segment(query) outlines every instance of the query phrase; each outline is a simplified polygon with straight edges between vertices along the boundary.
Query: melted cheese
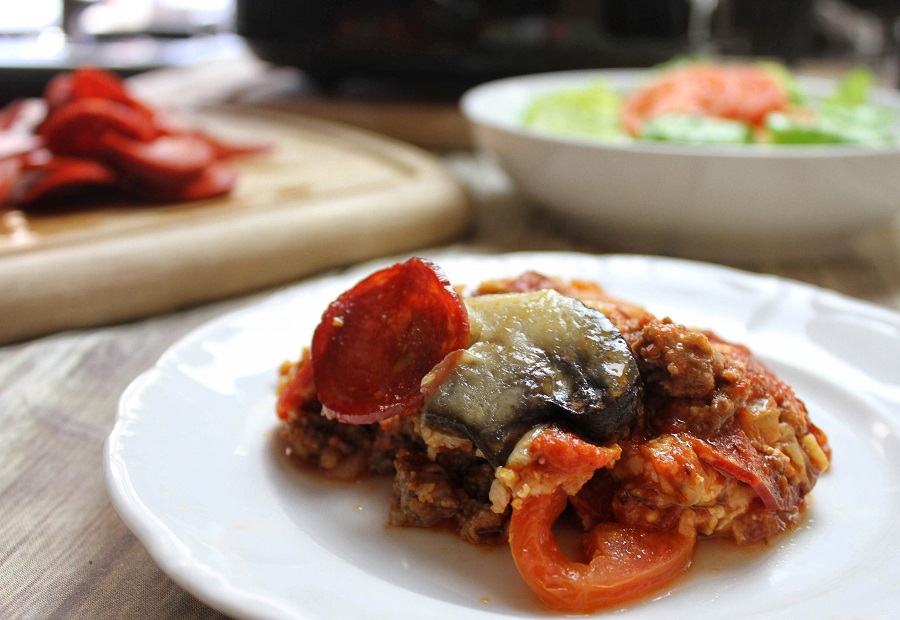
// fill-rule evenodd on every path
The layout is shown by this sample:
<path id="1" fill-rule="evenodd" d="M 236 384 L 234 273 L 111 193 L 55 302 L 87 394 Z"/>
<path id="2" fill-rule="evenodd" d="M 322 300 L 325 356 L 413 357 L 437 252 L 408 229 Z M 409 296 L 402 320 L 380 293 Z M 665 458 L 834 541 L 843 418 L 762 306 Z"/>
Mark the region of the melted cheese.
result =
<path id="1" fill-rule="evenodd" d="M 467 299 L 471 334 L 469 348 L 456 357 L 453 367 L 427 379 L 425 383 L 441 381 L 437 387 L 429 386 L 426 391 L 433 392 L 424 410 L 423 424 L 444 432 L 469 436 L 490 460 L 492 456 L 505 457 L 519 437 L 536 425 L 564 412 L 589 414 L 604 409 L 625 393 L 638 378 L 636 364 L 621 334 L 603 314 L 574 299 L 549 290 L 535 292 L 488 295 Z"/>

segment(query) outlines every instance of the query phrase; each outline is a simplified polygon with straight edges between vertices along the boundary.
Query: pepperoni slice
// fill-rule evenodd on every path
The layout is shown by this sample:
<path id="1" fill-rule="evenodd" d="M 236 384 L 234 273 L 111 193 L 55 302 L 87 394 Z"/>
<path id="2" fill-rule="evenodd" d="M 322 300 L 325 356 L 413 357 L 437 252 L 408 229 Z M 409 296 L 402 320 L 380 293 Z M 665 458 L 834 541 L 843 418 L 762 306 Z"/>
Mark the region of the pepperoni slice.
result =
<path id="1" fill-rule="evenodd" d="M 88 98 L 102 98 L 129 104 L 133 103 L 133 99 L 129 94 L 122 80 L 117 76 L 107 71 L 94 67 L 79 67 L 72 72 L 71 93 L 73 99 Z"/>
<path id="2" fill-rule="evenodd" d="M 55 156 L 46 162 L 31 167 L 32 172 L 36 172 L 35 179 L 25 190 L 20 200 L 24 204 L 30 204 L 50 198 L 77 191 L 88 186 L 101 186 L 110 187 L 114 185 L 117 179 L 113 171 L 101 163 L 92 160 Z"/>
<path id="3" fill-rule="evenodd" d="M 200 172 L 216 160 L 213 148 L 203 140 L 189 134 L 166 136 L 161 136 L 149 142 L 135 140 L 117 132 L 110 131 L 101 136 L 101 143 L 108 150 L 106 155 L 118 167 L 140 178 L 152 181 L 158 180 L 163 182 L 182 179 Z"/>
<path id="4" fill-rule="evenodd" d="M 192 130 L 194 131 L 185 132 L 197 139 L 205 141 L 214 152 L 216 158 L 220 160 L 263 153 L 267 152 L 272 150 L 272 143 L 264 141 L 244 142 L 231 142 L 220 139 L 200 130 Z"/>
<path id="5" fill-rule="evenodd" d="M 219 163 L 212 163 L 201 170 L 198 174 L 191 177 L 185 182 L 168 189 L 161 185 L 157 187 L 160 197 L 179 202 L 185 202 L 196 201 L 219 197 L 228 194 L 234 188 L 237 178 L 237 173 L 231 169 Z"/>
<path id="6" fill-rule="evenodd" d="M 691 437 L 691 442 L 698 456 L 719 471 L 751 486 L 770 511 L 788 511 L 796 507 L 801 498 L 800 491 L 796 486 L 783 484 L 784 476 L 776 468 L 769 458 L 755 448 L 747 435 L 739 429 L 732 429 L 705 439 Z"/>
<path id="7" fill-rule="evenodd" d="M 325 413 L 347 423 L 362 424 L 379 421 L 400 414 L 413 412 L 425 402 L 420 385 L 426 374 L 450 352 L 467 346 L 469 333 L 468 312 L 462 300 L 451 287 L 444 273 L 432 262 L 419 258 L 412 258 L 372 274 L 339 297 L 326 310 L 312 340 L 311 357 L 314 378 Z"/>
<path id="8" fill-rule="evenodd" d="M 177 122 L 176 117 L 150 108 L 129 93 L 126 82 L 114 73 L 94 67 L 83 67 L 53 77 L 46 86 L 42 98 L 18 100 L 0 108 L 0 205 L 30 206 L 34 202 L 82 196 L 82 189 L 91 187 L 114 190 L 119 194 L 148 203 L 196 201 L 220 197 L 231 192 L 236 185 L 237 173 L 220 162 L 231 157 L 261 153 L 271 148 L 271 144 L 261 142 L 231 143 L 220 140 L 183 122 Z"/>
<path id="9" fill-rule="evenodd" d="M 121 103 L 109 100 L 96 98 L 85 98 L 75 100 L 63 106 L 50 115 L 41 127 L 40 132 L 44 139 L 45 146 L 55 153 L 65 155 L 95 157 L 103 154 L 104 148 L 101 139 L 105 132 L 112 131 L 140 141 L 149 141 L 157 137 L 158 131 L 143 114 Z"/>
<path id="10" fill-rule="evenodd" d="M 130 95 L 123 80 L 117 74 L 95 67 L 82 67 L 70 72 L 56 75 L 47 84 L 44 91 L 44 98 L 51 111 L 63 106 L 77 99 L 94 98 L 113 101 L 123 104 L 145 115 L 148 119 L 153 117 L 154 112 Z"/>

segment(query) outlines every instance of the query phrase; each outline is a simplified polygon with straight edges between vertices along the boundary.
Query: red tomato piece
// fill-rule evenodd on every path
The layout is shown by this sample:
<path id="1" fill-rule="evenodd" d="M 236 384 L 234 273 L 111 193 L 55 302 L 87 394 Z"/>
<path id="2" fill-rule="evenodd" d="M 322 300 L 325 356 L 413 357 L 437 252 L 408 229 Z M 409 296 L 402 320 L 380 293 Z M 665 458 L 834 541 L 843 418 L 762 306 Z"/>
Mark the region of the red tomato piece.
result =
<path id="1" fill-rule="evenodd" d="M 683 535 L 677 531 L 657 530 L 609 522 L 596 525 L 584 538 L 585 562 L 572 561 L 563 551 L 550 529 L 567 505 L 567 496 L 561 488 L 552 493 L 527 496 L 519 508 L 514 509 L 510 522 L 509 539 L 514 560 L 525 581 L 546 607 L 572 613 L 588 613 L 626 603 L 661 588 L 683 573 L 690 565 L 696 538 L 695 534 Z"/>
<path id="2" fill-rule="evenodd" d="M 313 374 L 324 413 L 349 423 L 362 424 L 383 420 L 401 414 L 413 412 L 425 402 L 420 383 L 426 374 L 448 354 L 468 345 L 469 327 L 467 308 L 441 270 L 431 262 L 420 258 L 411 259 L 381 270 L 371 275 L 340 296 L 327 308 L 313 336 L 311 351 Z"/>
<path id="3" fill-rule="evenodd" d="M 597 470 L 608 466 L 611 461 L 618 457 L 610 449 L 595 445 L 557 427 L 547 426 L 534 436 L 529 450 L 533 457 L 533 461 L 530 465 L 531 472 L 536 472 L 545 480 L 558 479 L 560 484 L 579 479 L 588 480 Z"/>
<path id="4" fill-rule="evenodd" d="M 139 178 L 152 181 L 157 180 L 164 182 L 174 179 L 182 179 L 200 172 L 215 160 L 215 154 L 213 148 L 203 140 L 190 135 L 160 136 L 149 142 L 135 140 L 117 132 L 109 131 L 101 136 L 101 144 L 106 150 L 105 159 L 117 167 Z"/>
<path id="5" fill-rule="evenodd" d="M 159 134 L 146 116 L 121 103 L 103 99 L 85 98 L 73 101 L 54 111 L 41 126 L 39 132 L 43 137 L 45 146 L 55 153 L 63 155 L 96 157 L 103 154 L 105 148 L 101 140 L 104 134 L 109 131 L 116 132 L 139 141 L 151 141 Z"/>
<path id="6" fill-rule="evenodd" d="M 642 123 L 648 119 L 668 113 L 700 115 L 739 120 L 758 127 L 769 112 L 786 109 L 789 105 L 789 97 L 785 88 L 771 75 L 763 69 L 752 65 L 714 65 L 698 64 L 672 70 L 650 85 L 634 92 L 623 104 L 622 123 L 632 135 L 639 136 Z"/>

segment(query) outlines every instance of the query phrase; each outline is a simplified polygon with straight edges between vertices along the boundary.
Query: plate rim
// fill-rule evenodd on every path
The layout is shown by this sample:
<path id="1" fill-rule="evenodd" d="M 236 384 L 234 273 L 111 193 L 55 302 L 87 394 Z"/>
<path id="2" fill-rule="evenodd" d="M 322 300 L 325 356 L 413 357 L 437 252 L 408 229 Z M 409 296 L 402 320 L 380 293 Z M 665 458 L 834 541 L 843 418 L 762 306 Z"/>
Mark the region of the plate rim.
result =
<path id="1" fill-rule="evenodd" d="M 163 352 L 152 366 L 135 377 L 122 394 L 117 405 L 115 423 L 103 446 L 103 465 L 109 497 L 118 514 L 143 545 L 159 568 L 186 590 L 212 607 L 235 617 L 261 617 L 278 609 L 277 605 L 254 610 L 253 605 L 260 603 L 230 589 L 223 597 L 217 579 L 221 581 L 221 575 L 197 573 L 198 567 L 178 549 L 180 542 L 173 532 L 153 522 L 153 516 L 133 485 L 125 464 L 118 456 L 118 443 L 131 414 L 126 404 L 162 373 L 181 348 L 201 341 L 216 330 L 238 318 L 275 308 L 301 291 L 331 282 L 351 281 L 368 273 L 373 269 L 416 255 L 429 257 L 440 265 L 442 261 L 467 261 L 500 259 L 511 262 L 541 258 L 606 262 L 624 261 L 628 263 L 715 271 L 743 282 L 767 282 L 776 287 L 784 286 L 813 300 L 823 301 L 828 307 L 845 312 L 859 313 L 891 324 L 900 331 L 900 313 L 868 301 L 860 300 L 826 288 L 776 275 L 754 273 L 737 268 L 688 259 L 628 254 L 593 254 L 566 251 L 560 252 L 549 251 L 500 253 L 461 252 L 452 250 L 447 252 L 410 253 L 372 260 L 347 269 L 334 270 L 283 288 L 247 306 L 229 311 L 193 329 L 175 341 Z M 487 611 L 486 617 L 495 617 L 493 612 Z M 899 415 L 892 422 L 900 422 Z"/>

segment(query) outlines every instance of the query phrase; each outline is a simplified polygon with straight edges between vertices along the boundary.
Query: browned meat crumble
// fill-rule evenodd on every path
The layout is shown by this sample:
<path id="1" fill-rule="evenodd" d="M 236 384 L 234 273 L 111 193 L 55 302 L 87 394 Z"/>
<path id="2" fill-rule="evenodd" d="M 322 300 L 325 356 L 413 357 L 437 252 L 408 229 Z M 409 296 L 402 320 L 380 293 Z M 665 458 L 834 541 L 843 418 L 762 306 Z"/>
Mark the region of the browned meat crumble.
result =
<path id="1" fill-rule="evenodd" d="M 579 299 L 607 315 L 624 336 L 637 361 L 644 385 L 644 414 L 634 432 L 619 441 L 621 456 L 612 468 L 599 471 L 570 502 L 585 525 L 607 520 L 669 528 L 687 514 L 699 534 L 728 536 L 739 542 L 763 540 L 798 524 L 806 495 L 829 464 L 830 452 L 825 435 L 810 422 L 805 405 L 742 346 L 725 342 L 712 334 L 655 317 L 636 305 L 608 297 L 595 283 L 554 279 L 533 272 L 517 278 L 483 283 L 474 294 L 528 291 L 549 288 Z M 395 525 L 423 527 L 450 526 L 471 543 L 502 541 L 510 509 L 510 493 L 491 493 L 499 477 L 467 441 L 424 439 L 417 415 L 363 425 L 342 424 L 322 416 L 313 399 L 290 412 L 282 424 L 282 435 L 294 457 L 336 479 L 351 480 L 367 474 L 394 475 L 389 521 Z M 303 361 L 282 366 L 282 386 L 288 383 Z"/>

